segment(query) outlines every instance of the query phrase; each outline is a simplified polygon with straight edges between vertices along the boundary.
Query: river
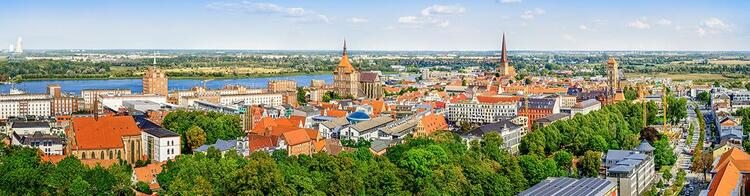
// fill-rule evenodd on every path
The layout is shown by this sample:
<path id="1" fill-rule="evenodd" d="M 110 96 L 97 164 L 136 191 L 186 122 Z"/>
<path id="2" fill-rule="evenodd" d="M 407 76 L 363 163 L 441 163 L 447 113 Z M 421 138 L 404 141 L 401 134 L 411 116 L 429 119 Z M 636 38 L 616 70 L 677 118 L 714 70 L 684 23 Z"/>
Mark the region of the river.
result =
<path id="1" fill-rule="evenodd" d="M 98 80 L 50 80 L 24 81 L 15 85 L 15 87 L 28 93 L 46 93 L 46 87 L 50 84 L 59 84 L 63 92 L 68 93 L 79 94 L 82 89 L 131 89 L 134 93 L 138 93 L 142 91 L 142 79 L 100 79 Z M 218 79 L 206 82 L 206 87 L 210 89 L 215 89 L 220 88 L 226 85 L 241 85 L 253 88 L 266 88 L 268 80 L 296 80 L 298 86 L 309 86 L 311 80 L 324 80 L 328 84 L 332 83 L 333 77 L 331 74 L 321 74 L 317 75 L 302 75 L 274 77 L 252 78 Z M 193 87 L 202 85 L 202 79 L 170 79 L 168 83 L 169 90 L 180 90 L 189 89 Z M 0 93 L 5 94 L 9 92 L 12 85 L 8 84 L 0 84 Z"/>

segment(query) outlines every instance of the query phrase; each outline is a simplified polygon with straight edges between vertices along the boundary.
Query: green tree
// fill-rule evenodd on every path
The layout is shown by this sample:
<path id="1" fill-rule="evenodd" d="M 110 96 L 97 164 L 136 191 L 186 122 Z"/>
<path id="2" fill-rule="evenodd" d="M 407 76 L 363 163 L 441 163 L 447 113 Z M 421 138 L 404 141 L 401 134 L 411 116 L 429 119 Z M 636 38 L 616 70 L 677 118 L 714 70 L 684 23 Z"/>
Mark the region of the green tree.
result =
<path id="1" fill-rule="evenodd" d="M 152 192 L 148 184 L 144 182 L 138 181 L 134 186 L 136 191 L 147 194 L 152 194 Z"/>
<path id="2" fill-rule="evenodd" d="M 78 176 L 72 181 L 71 181 L 68 193 L 71 195 L 89 195 L 91 194 L 90 189 L 90 184 L 86 181 L 80 176 Z"/>
<path id="3" fill-rule="evenodd" d="M 654 151 L 654 155 L 655 165 L 657 170 L 664 166 L 669 166 L 674 165 L 677 159 L 677 156 L 675 155 L 673 150 L 669 143 L 669 141 L 667 137 L 662 135 L 661 139 L 657 140 L 653 142 L 653 145 L 655 149 Z"/>
<path id="4" fill-rule="evenodd" d="M 205 131 L 201 128 L 197 126 L 192 126 L 186 133 L 186 135 L 189 146 L 192 149 L 194 149 L 201 146 L 202 145 L 206 142 L 206 135 Z"/>
<path id="5" fill-rule="evenodd" d="M 583 176 L 590 177 L 597 177 L 599 172 L 599 170 L 601 163 L 601 152 L 591 151 L 586 151 L 580 161 L 581 166 L 580 168 L 580 172 L 581 172 Z"/>
<path id="6" fill-rule="evenodd" d="M 697 99 L 703 103 L 704 105 L 708 105 L 710 102 L 710 94 L 706 91 L 701 91 L 701 92 L 697 94 Z M 750 84 L 749 82 L 748 84 Z"/>

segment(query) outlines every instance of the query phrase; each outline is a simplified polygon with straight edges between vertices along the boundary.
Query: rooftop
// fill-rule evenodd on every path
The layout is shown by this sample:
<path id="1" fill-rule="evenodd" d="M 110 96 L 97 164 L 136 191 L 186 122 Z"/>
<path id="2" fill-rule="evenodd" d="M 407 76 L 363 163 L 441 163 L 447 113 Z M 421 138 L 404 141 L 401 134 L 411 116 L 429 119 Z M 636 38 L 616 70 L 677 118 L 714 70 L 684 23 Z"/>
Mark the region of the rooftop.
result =
<path id="1" fill-rule="evenodd" d="M 615 188 L 615 184 L 609 180 L 597 178 L 586 178 L 576 179 L 565 177 L 558 177 L 556 178 L 548 178 L 530 188 L 518 194 L 521 196 L 540 195 L 546 196 L 569 195 L 578 195 L 582 196 L 595 195 L 602 195 Z"/>

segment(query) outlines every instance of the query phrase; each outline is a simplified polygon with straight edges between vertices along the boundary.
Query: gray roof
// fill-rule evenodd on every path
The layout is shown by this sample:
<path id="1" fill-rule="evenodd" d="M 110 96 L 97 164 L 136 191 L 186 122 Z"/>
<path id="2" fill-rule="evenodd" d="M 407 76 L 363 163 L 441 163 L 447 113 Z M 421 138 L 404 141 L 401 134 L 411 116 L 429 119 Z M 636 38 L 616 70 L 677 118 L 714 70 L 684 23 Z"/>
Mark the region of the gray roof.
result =
<path id="1" fill-rule="evenodd" d="M 540 195 L 546 196 L 567 195 L 579 195 L 583 196 L 594 195 L 603 195 L 614 188 L 615 184 L 609 180 L 597 178 L 588 178 L 576 179 L 565 177 L 552 178 L 552 177 L 544 180 L 530 188 L 518 194 L 519 196 Z"/>
<path id="2" fill-rule="evenodd" d="M 163 128 L 150 128 L 146 129 L 143 129 L 143 131 L 149 134 L 159 138 L 172 137 L 179 137 L 180 135 L 176 133 Z"/>
<path id="3" fill-rule="evenodd" d="M 400 136 L 405 135 L 407 131 L 412 130 L 416 127 L 417 123 L 417 121 L 415 120 L 411 120 L 393 127 L 382 129 L 380 130 L 387 134 Z"/>
<path id="4" fill-rule="evenodd" d="M 195 149 L 194 151 L 199 152 L 207 152 L 207 150 L 211 147 L 213 147 L 222 152 L 236 147 L 237 143 L 237 141 L 235 140 L 223 140 L 219 139 L 215 144 L 207 145 L 203 145 Z"/>
<path id="5" fill-rule="evenodd" d="M 383 150 L 389 147 L 392 143 L 392 142 L 393 141 L 376 139 L 371 142 L 370 150 L 371 149 L 376 152 L 382 151 Z"/>
<path id="6" fill-rule="evenodd" d="M 572 107 L 575 108 L 586 108 L 591 107 L 595 105 L 600 104 L 600 102 L 598 100 L 594 99 L 587 99 L 589 100 L 582 101 L 578 103 L 577 103 Z"/>
<path id="7" fill-rule="evenodd" d="M 32 143 L 49 142 L 53 144 L 57 144 L 62 145 L 63 143 L 63 139 L 59 137 L 52 135 L 48 134 L 44 134 L 40 132 L 34 132 L 36 133 L 25 135 L 19 135 L 14 132 L 11 135 L 23 145 L 32 145 Z M 40 145 L 42 144 L 38 144 L 36 145 Z"/>
<path id="8" fill-rule="evenodd" d="M 50 128 L 50 126 L 49 122 L 43 121 L 17 121 L 12 123 L 11 128 Z"/>
<path id="9" fill-rule="evenodd" d="M 394 120 L 394 119 L 387 116 L 379 116 L 370 120 L 358 123 L 352 126 L 351 127 L 351 128 L 361 132 L 362 131 L 366 131 L 377 127 L 382 126 Z"/>
<path id="10" fill-rule="evenodd" d="M 646 140 L 643 140 L 640 144 L 640 145 L 636 147 L 636 150 L 643 152 L 652 152 L 656 149 L 654 147 L 649 144 Z"/>
<path id="11" fill-rule="evenodd" d="M 334 128 L 339 126 L 343 126 L 349 124 L 349 121 L 345 118 L 347 117 L 340 117 L 329 121 L 323 122 L 320 124 L 328 128 Z"/>
<path id="12" fill-rule="evenodd" d="M 476 137 L 481 137 L 486 134 L 491 132 L 495 132 L 499 133 L 506 130 L 514 130 L 523 128 L 523 125 L 518 125 L 512 122 L 508 119 L 501 119 L 499 122 L 487 124 L 483 125 L 476 129 L 467 133 L 460 134 L 463 136 Z"/>
<path id="13" fill-rule="evenodd" d="M 569 114 L 565 113 L 554 113 L 556 114 L 551 114 L 544 117 L 540 118 L 534 121 L 538 122 L 542 121 L 547 122 L 554 122 L 561 119 L 570 117 L 569 116 Z"/>
<path id="14" fill-rule="evenodd" d="M 527 105 L 526 102 L 528 102 L 528 107 L 530 108 L 553 109 L 557 100 L 554 98 L 529 98 L 522 101 L 522 105 L 525 107 Z"/>

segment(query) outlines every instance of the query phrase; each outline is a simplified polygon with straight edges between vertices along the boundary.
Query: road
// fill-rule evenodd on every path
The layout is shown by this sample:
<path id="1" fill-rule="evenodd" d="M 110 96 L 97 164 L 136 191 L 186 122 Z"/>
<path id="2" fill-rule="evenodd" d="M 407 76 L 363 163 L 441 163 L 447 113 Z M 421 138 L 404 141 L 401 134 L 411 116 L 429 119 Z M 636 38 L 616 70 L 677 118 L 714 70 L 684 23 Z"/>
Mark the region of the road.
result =
<path id="1" fill-rule="evenodd" d="M 690 170 L 692 155 L 687 154 L 682 150 L 679 151 L 677 164 L 683 169 L 687 172 L 686 181 L 688 182 L 682 191 L 679 195 L 692 196 L 698 196 L 701 190 L 705 189 L 706 183 L 704 182 L 704 178 L 703 173 L 695 173 Z M 693 140 L 690 145 L 689 149 L 692 150 L 697 146 L 700 133 L 700 125 L 698 120 L 697 115 L 689 106 L 688 111 L 687 123 L 688 122 L 694 123 L 694 129 Z M 711 136 L 709 131 L 706 131 L 705 136 L 706 140 L 710 141 Z M 701 110 L 705 116 L 706 113 Z M 706 153 L 711 153 L 709 152 L 703 152 Z M 676 173 L 672 173 L 675 174 L 676 177 Z"/>

